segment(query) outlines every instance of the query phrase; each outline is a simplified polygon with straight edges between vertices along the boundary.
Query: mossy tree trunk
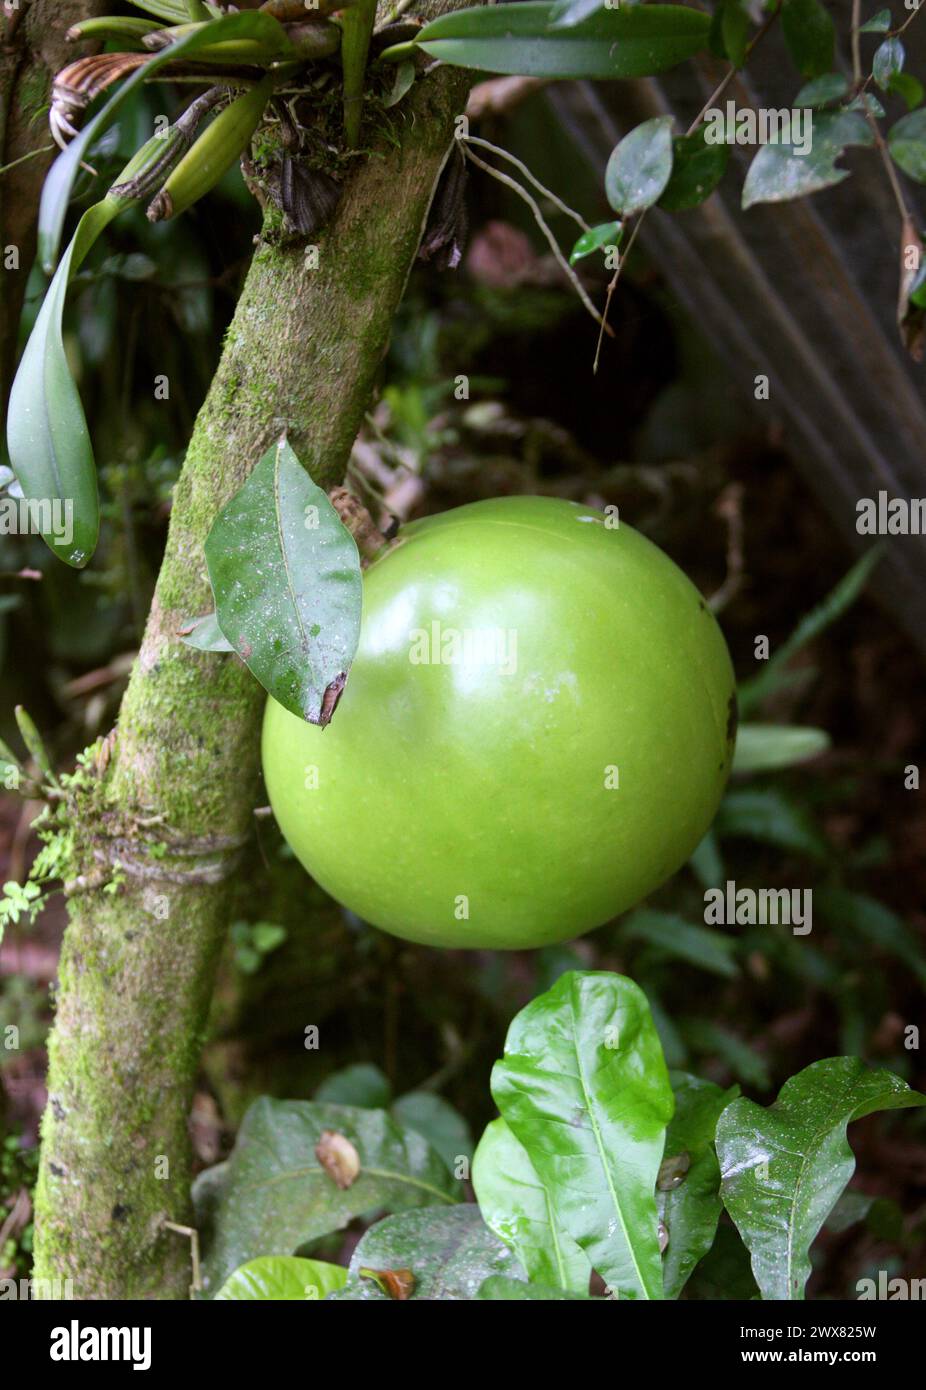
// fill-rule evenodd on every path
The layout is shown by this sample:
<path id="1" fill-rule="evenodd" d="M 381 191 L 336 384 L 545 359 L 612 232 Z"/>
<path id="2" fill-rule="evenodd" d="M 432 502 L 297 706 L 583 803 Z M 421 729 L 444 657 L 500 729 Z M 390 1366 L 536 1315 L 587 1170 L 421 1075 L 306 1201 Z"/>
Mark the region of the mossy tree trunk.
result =
<path id="1" fill-rule="evenodd" d="M 303 247 L 259 244 L 209 394 L 200 412 L 174 497 L 167 547 L 142 645 L 119 715 L 116 738 L 104 751 L 71 808 L 76 886 L 62 955 L 36 1206 L 36 1278 L 71 1280 L 75 1298 L 184 1298 L 191 1280 L 188 1242 L 164 1226 L 190 1221 L 188 1117 L 237 853 L 252 830 L 263 692 L 236 657 L 196 653 L 179 640 L 179 628 L 212 607 L 202 548 L 214 518 L 282 430 L 321 486 L 340 481 L 384 351 L 466 88 L 462 74 L 446 69 L 421 78 L 397 114 L 398 144 L 384 142 L 356 170 L 329 225 L 318 237 L 317 269 Z"/>

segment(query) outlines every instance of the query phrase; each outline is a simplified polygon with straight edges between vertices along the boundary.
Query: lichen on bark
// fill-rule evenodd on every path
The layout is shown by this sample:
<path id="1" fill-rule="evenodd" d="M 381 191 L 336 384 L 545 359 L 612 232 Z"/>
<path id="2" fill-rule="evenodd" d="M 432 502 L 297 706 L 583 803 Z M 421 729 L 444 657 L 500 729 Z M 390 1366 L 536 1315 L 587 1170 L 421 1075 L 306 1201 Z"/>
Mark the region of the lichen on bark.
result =
<path id="1" fill-rule="evenodd" d="M 400 129 L 356 167 L 331 221 L 316 238 L 318 262 L 302 245 L 259 243 L 207 398 L 200 412 L 174 496 L 166 551 L 143 641 L 121 709 L 111 756 L 84 808 L 75 876 L 91 884 L 115 871 L 122 885 L 115 892 L 92 886 L 72 897 L 59 974 L 56 1020 L 49 1047 L 49 1101 L 43 1123 L 40 1176 L 36 1196 L 36 1278 L 72 1280 L 75 1298 L 185 1297 L 190 1281 L 188 1244 L 164 1224 L 188 1222 L 190 1170 L 188 1118 L 238 849 L 249 835 L 258 782 L 259 722 L 265 695 L 236 657 L 200 653 L 181 643 L 179 629 L 212 606 L 202 547 L 213 520 L 275 438 L 284 432 L 320 486 L 338 483 L 367 405 L 467 86 L 464 75 L 446 68 L 421 78 L 404 104 Z"/>

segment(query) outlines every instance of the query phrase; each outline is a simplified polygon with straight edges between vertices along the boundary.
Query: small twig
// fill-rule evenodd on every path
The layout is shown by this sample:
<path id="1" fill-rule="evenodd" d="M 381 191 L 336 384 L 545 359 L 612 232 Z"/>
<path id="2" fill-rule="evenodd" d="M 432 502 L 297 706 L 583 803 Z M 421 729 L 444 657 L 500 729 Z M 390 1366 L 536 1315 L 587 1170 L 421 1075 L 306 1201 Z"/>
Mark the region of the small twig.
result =
<path id="1" fill-rule="evenodd" d="M 716 614 L 723 610 L 739 590 L 743 581 L 744 563 L 742 503 L 744 490 L 742 484 L 737 482 L 724 489 L 715 506 L 715 511 L 727 524 L 726 573 L 723 583 L 708 601 L 709 608 Z"/>
<path id="2" fill-rule="evenodd" d="M 558 196 L 548 189 L 536 178 L 527 165 L 508 151 L 482 138 L 473 136 L 464 136 L 460 138 L 468 145 L 475 144 L 485 148 L 508 161 L 518 169 L 538 191 L 563 213 L 574 221 L 584 233 L 591 230 L 588 223 L 575 211 L 563 202 Z"/>
<path id="3" fill-rule="evenodd" d="M 194 1298 L 202 1289 L 199 1237 L 198 1232 L 195 1228 L 164 1220 L 163 1224 L 164 1228 L 186 1237 L 190 1240 L 191 1253 L 192 1281 L 190 1287 L 190 1298 Z"/>
<path id="4" fill-rule="evenodd" d="M 563 255 L 553 234 L 544 219 L 539 205 L 530 193 L 517 181 L 483 161 L 468 148 L 466 142 L 462 142 L 465 156 L 486 172 L 512 190 L 528 204 L 555 258 L 570 281 L 584 306 L 603 330 L 613 335 L 613 332 L 595 307 L 571 266 Z"/>
<path id="5" fill-rule="evenodd" d="M 647 210 L 643 209 L 634 227 L 607 288 L 604 312 L 601 320 L 602 328 L 598 338 L 593 365 L 593 374 L 597 374 L 603 338 L 604 326 L 607 322 L 612 297 Z M 686 137 L 695 132 L 711 109 L 724 93 L 740 69 L 732 64 L 686 131 Z M 747 60 L 778 18 L 781 8 L 780 4 L 764 22 L 746 48 L 743 63 Z M 857 5 L 861 0 L 853 0 Z"/>
<path id="6" fill-rule="evenodd" d="M 855 87 L 859 87 L 862 81 L 862 73 L 860 43 L 861 0 L 852 0 L 851 21 L 851 42 L 853 81 Z"/>

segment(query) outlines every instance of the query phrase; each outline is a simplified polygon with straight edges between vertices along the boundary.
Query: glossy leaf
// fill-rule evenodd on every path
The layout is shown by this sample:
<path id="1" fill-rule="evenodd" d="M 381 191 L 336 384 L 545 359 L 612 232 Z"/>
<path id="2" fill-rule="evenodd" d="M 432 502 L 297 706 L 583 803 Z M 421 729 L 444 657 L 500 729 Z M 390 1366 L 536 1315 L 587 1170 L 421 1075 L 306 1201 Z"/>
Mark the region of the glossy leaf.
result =
<path id="1" fill-rule="evenodd" d="M 810 1271 L 809 1247 L 855 1171 L 855 1160 L 845 1134 L 849 1123 L 875 1111 L 924 1105 L 926 1099 L 889 1071 L 869 1069 L 859 1058 L 838 1057 L 814 1063 L 786 1082 L 774 1104 L 766 1109 L 745 1098 L 736 1099 L 723 1113 L 717 1125 L 717 1149 L 721 1165 L 723 1201 L 751 1254 L 752 1269 L 764 1299 L 801 1300 Z"/>
<path id="2" fill-rule="evenodd" d="M 885 40 L 877 49 L 873 58 L 872 71 L 875 81 L 882 90 L 888 90 L 891 78 L 902 70 L 905 62 L 905 50 L 900 38 L 892 37 Z"/>
<path id="3" fill-rule="evenodd" d="M 551 10 L 551 25 L 556 28 L 572 26 L 589 17 L 604 6 L 606 0 L 554 0 Z"/>
<path id="4" fill-rule="evenodd" d="M 587 1293 L 592 1270 L 588 1257 L 558 1222 L 550 1196 L 544 1188 L 525 1149 L 510 1130 L 504 1119 L 499 1118 L 487 1126 L 476 1150 L 472 1171 L 473 1186 L 485 1223 L 512 1248 L 530 1279 L 563 1290 Z"/>
<path id="5" fill-rule="evenodd" d="M 286 709 L 310 722 L 323 725 L 332 717 L 325 692 L 342 688 L 359 640 L 362 586 L 358 548 L 325 493 L 312 480 L 284 439 L 271 447 L 232 500 L 220 512 L 205 543 L 205 554 L 221 630 L 264 688 Z"/>
<path id="6" fill-rule="evenodd" d="M 309 1241 L 344 1227 L 352 1218 L 377 1209 L 396 1211 L 418 1206 L 456 1203 L 463 1193 L 440 1158 L 421 1136 L 400 1126 L 383 1111 L 297 1101 L 278 1101 L 263 1097 L 248 1109 L 229 1160 L 201 1174 L 193 1188 L 198 1227 L 204 1234 L 204 1284 L 206 1291 L 217 1290 L 234 1270 L 247 1261 L 263 1255 L 292 1253 Z M 315 1153 L 325 1130 L 344 1137 L 357 1150 L 360 1172 L 348 1187 L 339 1187 Z"/>
<path id="7" fill-rule="evenodd" d="M 678 914 L 643 908 L 632 912 L 622 921 L 618 930 L 621 940 L 641 942 L 657 948 L 666 955 L 684 960 L 698 967 L 726 978 L 733 978 L 739 972 L 733 957 L 737 940 L 718 931 L 688 922 Z"/>
<path id="8" fill-rule="evenodd" d="M 54 554 L 72 567 L 83 568 L 95 550 L 99 531 L 99 509 L 95 463 L 85 415 L 64 349 L 62 325 L 67 289 L 71 278 L 105 227 L 129 204 L 125 201 L 108 197 L 85 212 L 49 288 L 24 351 L 10 395 L 7 425 L 8 453 L 24 496 L 34 502 L 42 536 Z"/>
<path id="9" fill-rule="evenodd" d="M 912 178 L 921 183 L 926 183 L 926 110 L 914 112 L 901 118 L 891 127 L 887 137 L 888 146 L 892 157 L 897 165 Z"/>
<path id="10" fill-rule="evenodd" d="M 706 47 L 710 23 L 708 15 L 687 6 L 651 4 L 602 8 L 570 27 L 555 27 L 552 4 L 534 0 L 445 13 L 424 26 L 415 43 L 431 56 L 454 65 L 495 73 L 550 78 L 631 78 L 663 72 Z"/>
<path id="11" fill-rule="evenodd" d="M 797 153 L 794 146 L 785 143 L 764 145 L 755 155 L 745 179 L 741 204 L 745 210 L 759 203 L 780 202 L 808 195 L 839 183 L 849 176 L 849 171 L 837 167 L 836 161 L 848 146 L 871 146 L 874 137 L 862 113 L 849 111 L 829 112 L 814 113 L 812 133 L 812 148 L 803 155 Z"/>
<path id="12" fill-rule="evenodd" d="M 835 27 L 832 19 L 819 0 L 783 0 L 781 19 L 784 37 L 792 58 L 800 73 L 806 77 L 816 77 L 830 71 L 833 66 L 835 39 Z"/>
<path id="13" fill-rule="evenodd" d="M 320 1301 L 330 1293 L 346 1284 L 349 1270 L 336 1264 L 290 1256 L 266 1256 L 244 1263 L 228 1278 L 215 1297 L 215 1301 Z"/>
<path id="14" fill-rule="evenodd" d="M 670 211 L 681 211 L 696 207 L 703 203 L 720 183 L 728 165 L 731 148 L 727 144 L 708 144 L 703 127 L 690 135 L 676 137 L 673 141 L 672 170 L 669 181 L 658 201 L 660 206 Z"/>
<path id="15" fill-rule="evenodd" d="M 662 1256 L 665 1298 L 677 1298 L 697 1264 L 712 1247 L 722 1207 L 719 1194 L 720 1171 L 714 1147 L 717 1120 L 724 1109 L 738 1093 L 738 1086 L 725 1091 L 711 1082 L 680 1072 L 670 1074 L 677 1107 L 667 1130 L 665 1154 L 657 1183 L 657 1208 L 667 1236 L 667 1244 Z"/>
<path id="16" fill-rule="evenodd" d="M 361 1277 L 360 1270 L 410 1270 L 415 1282 L 410 1301 L 468 1300 L 475 1298 L 484 1281 L 495 1274 L 519 1280 L 523 1275 L 511 1250 L 488 1229 L 474 1203 L 448 1209 L 426 1208 L 387 1218 L 375 1224 L 363 1235 L 352 1256 L 348 1284 L 332 1295 L 332 1301 L 389 1301 L 389 1295 L 370 1277 Z"/>
<path id="17" fill-rule="evenodd" d="M 566 972 L 552 988 L 521 1011 L 509 1027 L 504 1056 L 492 1069 L 492 1094 L 506 1122 L 525 1149 L 552 1202 L 557 1219 L 579 1245 L 617 1297 L 661 1298 L 662 1284 L 654 1188 L 673 1100 L 659 1039 L 643 992 L 630 980 L 608 972 Z"/>
<path id="18" fill-rule="evenodd" d="M 197 50 L 221 41 L 254 38 L 268 45 L 279 45 L 281 51 L 289 46 L 285 31 L 269 14 L 258 12 L 230 14 L 206 24 L 156 53 L 126 80 L 51 166 L 43 187 L 39 215 L 38 240 L 40 260 L 47 272 L 51 273 L 57 260 L 63 226 L 74 180 L 89 149 L 112 123 L 131 93 L 166 63 L 193 56 Z"/>
<path id="19" fill-rule="evenodd" d="M 658 116 L 642 123 L 627 134 L 612 151 L 605 170 L 605 193 L 609 203 L 622 217 L 628 217 L 654 204 L 665 190 L 671 174 L 673 149 L 671 116 Z"/>
<path id="20" fill-rule="evenodd" d="M 568 1301 L 573 1300 L 592 1301 L 587 1294 L 583 1294 L 533 1282 L 528 1283 L 511 1279 L 505 1276 L 495 1275 L 485 1280 L 477 1292 L 476 1298 L 481 1301 Z"/>
<path id="21" fill-rule="evenodd" d="M 610 246 L 619 246 L 622 236 L 622 224 L 618 221 L 611 221 L 591 228 L 580 236 L 575 243 L 570 254 L 569 261 L 572 265 L 597 250 L 606 248 Z"/>
<path id="22" fill-rule="evenodd" d="M 817 756 L 829 749 L 831 742 L 827 732 L 819 728 L 755 723 L 738 725 L 732 771 L 740 774 L 770 771 L 795 765 Z"/>

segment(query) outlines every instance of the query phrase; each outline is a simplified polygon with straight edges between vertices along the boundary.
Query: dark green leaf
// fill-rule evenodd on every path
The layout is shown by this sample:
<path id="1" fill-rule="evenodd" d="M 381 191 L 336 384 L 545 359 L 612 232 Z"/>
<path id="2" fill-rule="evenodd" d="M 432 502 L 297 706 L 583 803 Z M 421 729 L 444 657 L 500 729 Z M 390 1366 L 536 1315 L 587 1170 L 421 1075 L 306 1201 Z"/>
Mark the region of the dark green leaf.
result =
<path id="1" fill-rule="evenodd" d="M 887 39 L 879 46 L 874 55 L 872 69 L 875 81 L 882 90 L 888 90 L 891 77 L 902 70 L 905 60 L 905 49 L 899 38 L 893 37 Z"/>
<path id="2" fill-rule="evenodd" d="M 657 1184 L 657 1208 L 668 1238 L 663 1257 L 663 1273 L 666 1298 L 677 1298 L 698 1262 L 711 1249 L 722 1209 L 719 1193 L 720 1171 L 714 1148 L 714 1138 L 718 1117 L 738 1092 L 738 1087 L 725 1092 L 711 1082 L 680 1072 L 670 1073 L 677 1108 L 667 1130 L 665 1155 Z"/>
<path id="3" fill-rule="evenodd" d="M 525 1150 L 502 1118 L 490 1123 L 484 1132 L 473 1161 L 472 1182 L 483 1218 L 488 1226 L 512 1248 L 530 1279 L 559 1289 L 587 1293 L 591 1271 L 589 1259 L 572 1238 L 558 1223 L 550 1197 L 544 1188 Z"/>
<path id="4" fill-rule="evenodd" d="M 863 894 L 841 889 L 823 886 L 814 890 L 814 910 L 835 932 L 852 931 L 867 944 L 892 954 L 912 971 L 922 988 L 926 988 L 926 957 L 915 932 L 887 907 L 875 899 Z"/>
<path id="5" fill-rule="evenodd" d="M 314 1099 L 319 1102 L 375 1109 L 388 1109 L 392 1096 L 391 1084 L 380 1068 L 372 1064 L 360 1063 L 348 1066 L 328 1076 L 316 1090 Z"/>
<path id="6" fill-rule="evenodd" d="M 817 728 L 767 724 L 741 724 L 738 728 L 732 771 L 740 774 L 764 772 L 792 766 L 817 756 L 830 748 L 830 737 L 825 731 Z"/>
<path id="7" fill-rule="evenodd" d="M 389 91 L 383 99 L 384 108 L 390 108 L 398 104 L 411 88 L 414 82 L 416 74 L 415 64 L 410 59 L 398 64 L 395 73 L 392 86 Z"/>
<path id="8" fill-rule="evenodd" d="M 219 628 L 217 616 L 214 612 L 196 620 L 189 631 L 181 634 L 181 640 L 186 644 L 198 650 L 213 652 L 232 652 L 234 649 L 232 645 L 224 636 Z"/>
<path id="9" fill-rule="evenodd" d="M 455 1204 L 462 1194 L 443 1162 L 419 1134 L 401 1128 L 386 1112 L 310 1102 L 278 1101 L 264 1097 L 255 1102 L 244 1117 L 231 1158 L 199 1175 L 194 1190 L 198 1226 L 205 1236 L 204 1288 L 217 1290 L 238 1266 L 261 1255 L 293 1253 L 307 1242 L 342 1228 L 355 1217 L 379 1209 L 397 1211 L 422 1205 Z M 343 1136 L 357 1150 L 360 1172 L 350 1185 L 341 1189 L 318 1160 L 315 1149 L 326 1130 Z"/>
<path id="10" fill-rule="evenodd" d="M 814 108 L 823 107 L 843 97 L 849 90 L 848 79 L 841 73 L 828 73 L 812 79 L 801 88 L 794 100 L 794 108 Z"/>
<path id="11" fill-rule="evenodd" d="M 619 937 L 623 940 L 644 942 L 657 947 L 666 954 L 727 978 L 733 978 L 739 971 L 732 957 L 736 947 L 735 939 L 708 928 L 690 923 L 679 915 L 643 908 L 628 915 L 620 924 Z"/>
<path id="12" fill-rule="evenodd" d="M 408 1092 L 397 1100 L 390 1109 L 394 1118 L 406 1128 L 421 1134 L 436 1152 L 440 1154 L 452 1174 L 460 1177 L 461 1160 L 472 1160 L 474 1146 L 471 1131 L 465 1119 L 442 1097 L 429 1092 Z"/>
<path id="13" fill-rule="evenodd" d="M 785 666 L 794 655 L 841 617 L 859 597 L 882 553 L 880 546 L 875 546 L 860 557 L 824 600 L 803 617 L 789 638 L 773 655 L 760 675 L 740 685 L 738 689 L 738 700 L 741 719 L 762 700 L 777 691 L 786 679 Z M 906 116 L 898 125 L 912 118 Z"/>
<path id="14" fill-rule="evenodd" d="M 833 65 L 835 38 L 835 30 L 833 21 L 819 0 L 783 0 L 782 13 L 782 23 L 785 40 L 792 58 L 800 73 L 807 77 L 817 77 L 830 71 Z"/>
<path id="15" fill-rule="evenodd" d="M 870 146 L 873 142 L 873 135 L 864 116 L 859 112 L 840 111 L 814 113 L 811 149 L 800 155 L 793 144 L 767 144 L 758 151 L 750 166 L 743 188 L 742 205 L 745 210 L 756 204 L 792 200 L 837 184 L 848 177 L 848 171 L 837 167 L 836 160 L 848 146 Z"/>
<path id="16" fill-rule="evenodd" d="M 497 73 L 552 78 L 630 78 L 662 72 L 705 48 L 711 21 L 707 15 L 687 6 L 649 4 L 597 9 L 592 15 L 567 29 L 553 26 L 553 5 L 536 0 L 449 12 L 426 24 L 416 41 L 430 56 L 458 66 Z"/>
<path id="17" fill-rule="evenodd" d="M 359 639 L 362 586 L 358 548 L 325 493 L 312 480 L 284 439 L 268 451 L 238 493 L 221 511 L 206 540 L 205 552 L 220 628 L 263 687 L 288 711 L 310 722 L 323 725 L 332 717 L 325 696 L 330 686 L 337 692 L 346 678 Z"/>
<path id="18" fill-rule="evenodd" d="M 710 829 L 692 853 L 689 862 L 692 870 L 702 888 L 722 886 L 726 877 L 723 861 L 714 831 Z"/>
<path id="19" fill-rule="evenodd" d="M 583 233 L 576 242 L 570 254 L 569 261 L 572 266 L 581 259 L 597 250 L 612 246 L 619 246 L 622 236 L 622 225 L 619 220 L 598 225 Z"/>
<path id="20" fill-rule="evenodd" d="M 728 792 L 721 805 L 713 828 L 719 838 L 734 837 L 748 838 L 823 860 L 828 857 L 827 844 L 807 807 L 790 801 L 780 792 L 771 789 Z"/>
<path id="21" fill-rule="evenodd" d="M 254 38 L 270 45 L 278 44 L 281 50 L 290 47 L 285 31 L 269 14 L 258 12 L 230 14 L 205 25 L 154 54 L 125 81 L 80 133 L 57 158 L 48 173 L 43 188 L 40 208 L 38 237 L 40 261 L 49 274 L 57 261 L 62 230 L 74 180 L 88 150 L 111 124 L 131 93 L 166 63 L 191 56 L 199 49 L 221 41 L 243 38 Z"/>
<path id="22" fill-rule="evenodd" d="M 672 116 L 659 116 L 644 122 L 626 135 L 612 151 L 605 170 L 605 193 L 610 205 L 625 218 L 654 204 L 665 190 L 672 171 L 673 144 L 671 131 L 673 120 Z"/>
<path id="23" fill-rule="evenodd" d="M 771 1083 L 767 1064 L 764 1058 L 753 1048 L 727 1029 L 705 1018 L 688 1018 L 680 1021 L 680 1029 L 687 1044 L 701 1056 L 715 1056 L 723 1062 L 732 1074 L 745 1084 L 751 1085 L 761 1090 L 767 1090 Z"/>
<path id="24" fill-rule="evenodd" d="M 475 1298 L 484 1281 L 495 1274 L 517 1279 L 522 1274 L 510 1249 L 486 1227 L 476 1206 L 468 1203 L 449 1210 L 428 1208 L 386 1218 L 369 1229 L 358 1244 L 351 1259 L 348 1285 L 332 1295 L 332 1300 L 363 1301 L 389 1301 L 389 1297 L 372 1278 L 361 1278 L 359 1269 L 386 1270 L 409 1269 L 416 1283 L 410 1300 L 467 1300 Z"/>
<path id="25" fill-rule="evenodd" d="M 918 182 L 926 183 L 926 111 L 916 111 L 898 120 L 888 132 L 887 141 L 890 152 L 896 164 L 906 173 Z"/>
<path id="26" fill-rule="evenodd" d="M 720 30 L 726 55 L 733 66 L 737 68 L 741 67 L 745 59 L 748 45 L 748 38 L 751 25 L 750 18 L 741 0 L 725 0 L 721 12 Z"/>
<path id="27" fill-rule="evenodd" d="M 903 72 L 895 72 L 890 76 L 887 86 L 889 93 L 899 95 L 904 101 L 908 109 L 912 111 L 922 103 L 925 95 L 923 84 L 913 75 Z"/>
<path id="28" fill-rule="evenodd" d="M 721 1115 L 717 1128 L 717 1149 L 721 1165 L 723 1201 L 751 1254 L 753 1272 L 764 1299 L 801 1300 L 810 1271 L 809 1247 L 854 1172 L 855 1161 L 846 1137 L 847 1124 L 875 1111 L 924 1105 L 926 1099 L 889 1071 L 869 1069 L 859 1058 L 838 1057 L 814 1063 L 786 1082 L 774 1104 L 766 1109 L 745 1098 L 734 1100 Z"/>
<path id="29" fill-rule="evenodd" d="M 673 141 L 672 173 L 667 186 L 658 201 L 660 206 L 670 211 L 682 211 L 698 206 L 706 200 L 722 180 L 729 160 L 730 148 L 725 144 L 709 144 L 705 138 L 705 131 L 703 127 L 690 135 L 676 137 Z"/>
<path id="30" fill-rule="evenodd" d="M 728 1217 L 724 1216 L 717 1229 L 714 1244 L 695 1269 L 686 1287 L 685 1294 L 687 1300 L 724 1301 L 729 1300 L 746 1301 L 759 1299 L 759 1292 L 752 1274 L 748 1252 Z"/>
<path id="31" fill-rule="evenodd" d="M 483 1301 L 567 1301 L 572 1300 L 591 1301 L 588 1295 L 542 1285 L 534 1282 L 527 1283 L 495 1274 L 484 1281 L 476 1295 L 477 1299 Z"/>
<path id="32" fill-rule="evenodd" d="M 859 33 L 886 32 L 890 30 L 892 22 L 890 10 L 884 9 L 876 13 L 874 17 L 859 27 Z"/>
<path id="33" fill-rule="evenodd" d="M 522 1144 L 551 1200 L 557 1220 L 583 1249 L 616 1296 L 658 1298 L 663 1294 L 654 1189 L 673 1101 L 660 1043 L 643 993 L 631 980 L 606 972 L 566 972 L 552 989 L 522 1010 L 510 1025 L 503 1058 L 492 1071 L 492 1094 L 510 1129 Z"/>
<path id="34" fill-rule="evenodd" d="M 335 1290 L 344 1286 L 348 1277 L 347 1269 L 339 1265 L 291 1256 L 264 1256 L 248 1262 L 239 1267 L 226 1281 L 215 1297 L 215 1301 L 319 1301 Z"/>

